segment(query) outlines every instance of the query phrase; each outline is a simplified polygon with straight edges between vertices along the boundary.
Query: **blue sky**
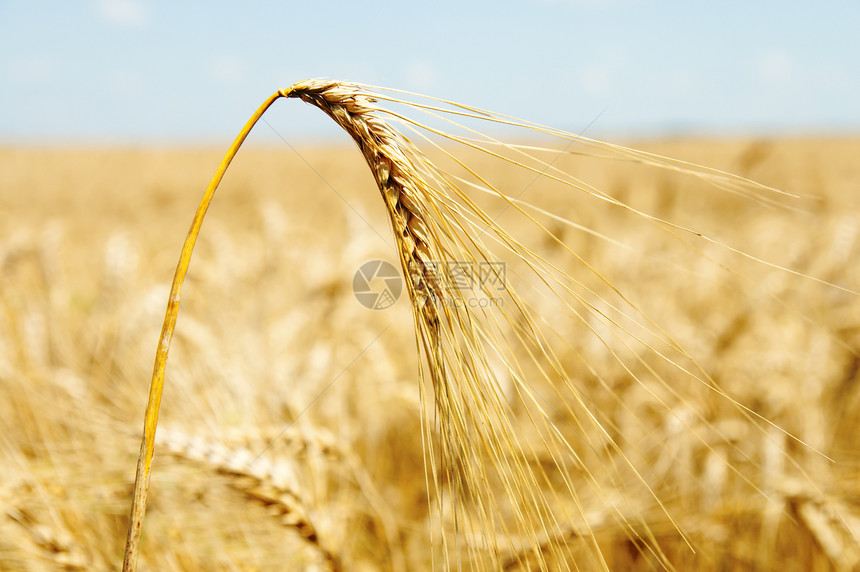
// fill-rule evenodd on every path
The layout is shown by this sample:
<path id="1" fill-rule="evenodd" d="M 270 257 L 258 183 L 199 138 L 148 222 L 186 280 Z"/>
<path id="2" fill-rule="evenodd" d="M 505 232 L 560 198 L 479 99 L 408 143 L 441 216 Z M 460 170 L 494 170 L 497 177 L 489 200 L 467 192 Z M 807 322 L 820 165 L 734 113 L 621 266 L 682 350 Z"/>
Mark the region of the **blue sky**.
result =
<path id="1" fill-rule="evenodd" d="M 853 39 L 860 29 L 860 1 L 803 1 L 528 0 L 489 2 L 311 2 L 173 2 L 150 0 L 84 0 L 76 2 L 0 1 L 0 143 L 158 143 L 223 142 L 231 139 L 260 101 L 275 90 L 307 77 L 324 76 L 419 91 L 575 131 L 593 122 L 588 134 L 758 134 L 857 133 L 860 129 L 860 52 Z M 314 110 L 285 110 L 280 107 L 301 107 L 297 101 L 279 102 L 272 119 L 292 137 L 320 139 L 331 135 L 326 118 Z M 275 137 L 259 132 L 258 140 Z"/>

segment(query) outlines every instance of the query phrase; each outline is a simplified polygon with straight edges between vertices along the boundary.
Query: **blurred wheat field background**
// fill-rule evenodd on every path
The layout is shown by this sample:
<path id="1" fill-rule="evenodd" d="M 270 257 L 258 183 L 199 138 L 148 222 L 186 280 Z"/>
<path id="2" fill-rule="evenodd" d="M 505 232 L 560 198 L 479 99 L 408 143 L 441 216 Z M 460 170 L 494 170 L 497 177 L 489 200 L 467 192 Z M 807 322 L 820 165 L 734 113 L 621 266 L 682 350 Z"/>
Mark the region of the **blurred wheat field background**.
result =
<path id="1" fill-rule="evenodd" d="M 345 148 L 249 149 L 241 151 L 212 206 L 189 275 L 167 378 L 140 568 L 155 570 L 423 570 L 432 567 L 429 531 L 441 525 L 426 496 L 415 341 L 406 299 L 383 311 L 368 311 L 352 295 L 352 275 L 368 259 L 396 260 L 395 250 L 376 233 L 388 232 L 385 210 L 359 152 Z M 671 416 L 656 404 L 655 388 L 634 383 L 607 349 L 584 338 L 572 371 L 585 387 L 607 383 L 620 400 L 599 403 L 619 442 L 683 531 L 686 541 L 652 499 L 643 496 L 629 522 L 651 530 L 651 550 L 596 513 L 592 529 L 611 569 L 659 569 L 658 550 L 679 570 L 852 570 L 860 563 L 858 424 L 860 420 L 860 303 L 849 293 L 712 249 L 679 249 L 676 238 L 620 220 L 616 211 L 558 199 L 526 173 L 511 173 L 511 186 L 546 195 L 556 211 L 635 249 L 624 250 L 566 228 L 552 229 L 570 248 L 595 262 L 610 281 L 691 348 L 699 362 L 732 396 L 834 461 L 776 431 L 754 432 L 738 412 L 699 387 L 678 386 L 682 399 L 660 394 L 674 408 Z M 178 248 L 202 188 L 222 154 L 220 149 L 0 149 L 0 512 L 0 569 L 108 569 L 120 562 L 151 360 Z M 860 288 L 859 140 L 783 140 L 680 140 L 635 144 L 639 148 L 733 172 L 785 191 L 813 197 L 798 212 L 751 203 L 666 173 L 645 173 L 619 162 L 568 163 L 561 167 L 628 203 L 720 237 L 751 254 L 856 291 Z M 701 414 L 707 421 L 705 443 L 690 436 Z M 642 377 L 662 364 L 644 356 Z M 543 253 L 550 259 L 556 244 L 546 242 Z"/>

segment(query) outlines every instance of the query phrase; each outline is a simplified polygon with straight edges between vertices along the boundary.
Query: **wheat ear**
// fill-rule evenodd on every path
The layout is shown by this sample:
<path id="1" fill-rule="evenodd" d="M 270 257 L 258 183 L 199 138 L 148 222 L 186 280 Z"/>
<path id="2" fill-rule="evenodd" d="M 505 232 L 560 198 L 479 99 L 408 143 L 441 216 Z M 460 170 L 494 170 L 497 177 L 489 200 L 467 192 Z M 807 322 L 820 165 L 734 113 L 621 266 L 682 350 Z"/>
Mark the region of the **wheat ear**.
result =
<path id="1" fill-rule="evenodd" d="M 415 301 L 427 322 L 438 327 L 438 317 L 434 304 L 428 302 L 442 297 L 443 289 L 434 265 L 440 260 L 431 228 L 424 216 L 429 210 L 419 189 L 427 185 L 411 157 L 404 153 L 408 150 L 402 145 L 403 137 L 380 118 L 373 99 L 364 94 L 355 85 L 319 80 L 296 83 L 286 95 L 313 104 L 327 114 L 351 136 L 363 154 L 386 203 L 389 216 L 397 242 L 402 265 L 411 282 L 410 292 L 415 296 Z"/>
<path id="2" fill-rule="evenodd" d="M 299 469 L 292 460 L 262 457 L 250 449 L 240 445 L 227 446 L 217 441 L 187 434 L 180 430 L 162 430 L 157 438 L 160 446 L 176 457 L 200 463 L 223 475 L 236 477 L 233 486 L 248 497 L 275 508 L 283 524 L 295 530 L 306 543 L 315 549 L 330 570 L 336 572 L 342 568 L 338 554 L 322 536 L 310 516 L 309 503 L 298 476 Z M 243 483 L 243 478 L 250 482 Z"/>

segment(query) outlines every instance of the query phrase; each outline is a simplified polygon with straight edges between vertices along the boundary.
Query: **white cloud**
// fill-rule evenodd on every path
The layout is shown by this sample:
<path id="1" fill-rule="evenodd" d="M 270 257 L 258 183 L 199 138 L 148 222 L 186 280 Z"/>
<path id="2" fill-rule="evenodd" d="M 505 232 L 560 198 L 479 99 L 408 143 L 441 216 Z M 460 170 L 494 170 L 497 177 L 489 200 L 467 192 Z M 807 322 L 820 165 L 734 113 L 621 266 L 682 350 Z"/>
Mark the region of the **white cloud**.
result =
<path id="1" fill-rule="evenodd" d="M 637 7 L 648 3 L 646 0 L 530 0 L 530 3 L 552 8 L 609 9 L 630 8 Z"/>
<path id="2" fill-rule="evenodd" d="M 667 96 L 679 99 L 694 97 L 697 92 L 697 86 L 702 83 L 696 76 L 695 72 L 678 68 L 667 73 L 663 82 L 665 91 Z"/>
<path id="3" fill-rule="evenodd" d="M 619 77 L 623 77 L 628 58 L 624 52 L 617 48 L 609 48 L 585 68 L 582 73 L 581 80 L 582 88 L 590 95 L 598 97 L 604 97 L 616 90 Z"/>
<path id="4" fill-rule="evenodd" d="M 117 71 L 108 76 L 106 87 L 111 94 L 122 99 L 135 99 L 145 87 L 145 83 L 143 79 L 139 74 L 128 71 Z"/>
<path id="5" fill-rule="evenodd" d="M 99 16 L 106 21 L 115 24 L 127 26 L 142 26 L 148 23 L 150 14 L 149 6 L 140 0 L 98 0 L 97 8 Z"/>
<path id="6" fill-rule="evenodd" d="M 778 51 L 772 51 L 761 54 L 756 61 L 756 71 L 766 80 L 772 83 L 784 83 L 792 78 L 794 70 L 793 62 L 788 54 Z"/>
<path id="7" fill-rule="evenodd" d="M 425 62 L 413 62 L 405 69 L 405 77 L 407 85 L 411 90 L 427 92 L 432 90 L 436 85 L 438 78 L 437 70 L 431 65 Z"/>
<path id="8" fill-rule="evenodd" d="M 240 82 L 245 75 L 246 67 L 245 62 L 239 57 L 232 55 L 228 55 L 211 61 L 208 66 L 208 72 L 210 77 L 219 83 L 226 84 L 234 84 Z"/>
<path id="9" fill-rule="evenodd" d="M 593 96 L 605 96 L 611 93 L 613 86 L 613 74 L 609 69 L 593 66 L 586 69 L 582 76 L 582 84 L 586 93 Z"/>
<path id="10" fill-rule="evenodd" d="M 26 58 L 12 62 L 8 69 L 8 77 L 11 83 L 23 87 L 44 87 L 56 82 L 59 70 L 57 65 L 51 60 L 43 58 L 36 57 L 34 58 Z"/>

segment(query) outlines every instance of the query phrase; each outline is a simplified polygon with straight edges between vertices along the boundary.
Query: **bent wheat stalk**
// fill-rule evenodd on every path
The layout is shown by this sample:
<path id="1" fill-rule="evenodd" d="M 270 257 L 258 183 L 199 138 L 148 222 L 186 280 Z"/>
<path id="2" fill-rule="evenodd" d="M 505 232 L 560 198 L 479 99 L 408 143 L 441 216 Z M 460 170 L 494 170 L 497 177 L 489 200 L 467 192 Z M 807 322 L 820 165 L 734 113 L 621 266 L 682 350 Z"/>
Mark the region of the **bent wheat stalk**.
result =
<path id="1" fill-rule="evenodd" d="M 163 390 L 165 369 L 171 341 L 177 318 L 183 282 L 189 266 L 191 255 L 206 213 L 216 190 L 231 162 L 253 127 L 266 110 L 282 95 L 278 93 L 269 97 L 254 114 L 237 136 L 215 173 L 194 216 L 191 227 L 185 240 L 172 283 L 166 314 L 158 344 L 148 400 L 144 418 L 143 435 L 136 473 L 131 513 L 124 556 L 123 570 L 135 570 L 136 568 L 143 517 L 145 512 L 155 440 L 155 434 Z"/>
<path id="2" fill-rule="evenodd" d="M 412 306 L 422 399 L 434 406 L 424 417 L 423 432 L 433 508 L 442 525 L 440 557 L 445 568 L 506 569 L 611 568 L 599 541 L 599 530 L 613 523 L 657 565 L 672 568 L 636 499 L 647 499 L 648 510 L 661 513 L 687 542 L 655 488 L 656 479 L 643 473 L 625 449 L 622 430 L 609 408 L 640 423 L 642 433 L 654 432 L 623 398 L 613 381 L 589 360 L 574 336 L 589 336 L 616 365 L 620 376 L 635 383 L 672 424 L 688 432 L 693 443 L 737 472 L 739 478 L 758 488 L 711 443 L 731 441 L 699 408 L 690 406 L 676 378 L 688 380 L 691 390 L 715 396 L 764 433 L 771 422 L 734 399 L 672 334 L 664 329 L 549 226 L 562 226 L 625 249 L 609 236 L 535 204 L 503 186 L 451 150 L 450 145 L 487 156 L 517 171 L 551 183 L 562 193 L 583 197 L 651 225 L 698 253 L 706 245 L 784 272 L 806 275 L 628 203 L 578 179 L 554 162 L 560 156 L 574 156 L 583 146 L 618 159 L 689 176 L 768 206 L 792 198 L 781 191 L 717 170 L 601 142 L 441 100 L 410 101 L 402 98 L 414 94 L 326 80 L 307 80 L 272 95 L 256 111 L 230 147 L 204 195 L 182 249 L 157 350 L 145 420 L 123 568 L 135 570 L 167 357 L 176 321 L 183 281 L 205 213 L 229 164 L 258 119 L 279 97 L 298 98 L 321 109 L 351 136 L 363 154 L 383 197 Z M 531 135 L 556 137 L 569 145 L 561 150 L 535 145 L 512 145 L 468 127 L 469 120 L 526 128 Z M 480 269 L 480 279 L 463 286 L 452 266 Z M 431 162 L 406 136 L 407 132 L 424 141 L 440 158 Z M 535 236 L 554 247 L 558 257 L 542 256 L 536 251 Z M 499 220 L 514 216 L 526 231 L 511 234 Z M 756 466 L 754 456 L 737 446 L 731 455 Z M 561 257 L 574 261 L 581 273 L 568 272 L 558 263 Z M 399 111 L 403 107 L 426 117 L 422 123 Z M 501 211 L 491 217 L 484 199 L 494 201 Z"/>

